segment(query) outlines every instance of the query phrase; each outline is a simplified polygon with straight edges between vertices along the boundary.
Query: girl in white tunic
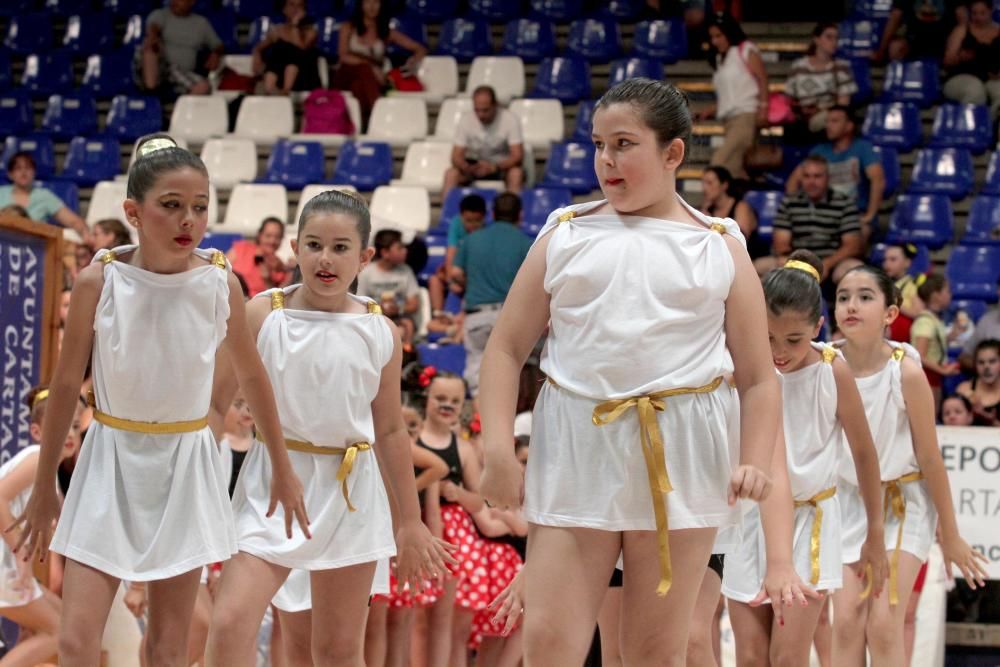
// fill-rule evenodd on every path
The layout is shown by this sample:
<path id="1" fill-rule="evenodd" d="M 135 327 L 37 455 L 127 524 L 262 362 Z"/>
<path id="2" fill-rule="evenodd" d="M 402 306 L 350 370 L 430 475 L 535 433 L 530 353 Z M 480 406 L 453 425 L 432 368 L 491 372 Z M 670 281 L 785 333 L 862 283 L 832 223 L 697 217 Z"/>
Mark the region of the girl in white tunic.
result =
<path id="1" fill-rule="evenodd" d="M 888 594 L 875 597 L 863 589 L 860 549 L 867 529 L 855 469 L 841 461 L 837 493 L 842 513 L 842 558 L 845 565 L 842 589 L 834 595 L 834 662 L 839 665 L 863 665 L 866 643 L 874 666 L 904 664 L 903 626 L 908 600 L 922 562 L 926 560 L 938 523 L 940 527 L 942 552 L 948 568 L 956 564 L 972 589 L 984 584 L 984 558 L 959 536 L 947 475 L 937 443 L 932 394 L 915 351 L 910 346 L 884 340 L 883 331 L 899 315 L 899 294 L 890 278 L 879 269 L 863 265 L 848 272 L 837 286 L 835 317 L 845 340 L 840 349 L 856 379 L 877 451 L 884 494 L 885 519 L 884 538 L 889 560 Z"/>
<path id="2" fill-rule="evenodd" d="M 272 382 L 292 466 L 303 482 L 312 535 L 285 539 L 282 523 L 270 516 L 268 493 L 273 474 L 262 443 L 253 444 L 239 477 L 233 500 L 239 552 L 224 568 L 210 630 L 207 664 L 226 667 L 253 664 L 257 629 L 271 599 L 280 610 L 295 612 L 313 607 L 311 634 L 308 615 L 282 614 L 281 623 L 288 636 L 306 642 L 294 650 L 295 655 L 311 653 L 316 664 L 361 664 L 365 617 L 378 562 L 396 554 L 399 581 L 412 583 L 443 573 L 448 550 L 421 523 L 408 436 L 401 414 L 400 385 L 402 349 L 399 333 L 374 302 L 347 292 L 360 270 L 370 261 L 373 251 L 368 245 L 370 218 L 366 203 L 351 194 L 331 190 L 311 199 L 302 212 L 293 246 L 303 278 L 302 284 L 260 294 L 247 305 L 250 326 Z M 231 392 L 236 388 L 229 373 L 218 381 Z M 399 509 L 395 539 L 390 497 Z"/>
<path id="3" fill-rule="evenodd" d="M 522 471 L 511 446 L 519 371 L 538 338 L 551 324 L 541 366 L 550 378 L 536 404 L 530 457 L 523 483 L 524 514 L 530 524 L 525 585 L 524 645 L 527 665 L 578 664 L 585 658 L 601 602 L 619 554 L 624 556 L 622 651 L 624 662 L 682 662 L 691 614 L 717 529 L 737 522 L 736 498 L 762 499 L 770 490 L 768 470 L 778 424 L 778 382 L 769 364 L 763 296 L 735 222 L 706 218 L 677 197 L 675 185 L 692 124 L 685 98 L 675 87 L 660 81 L 631 79 L 610 89 L 597 104 L 594 117 L 595 171 L 607 200 L 557 210 L 551 215 L 513 284 L 483 358 L 481 383 L 485 467 L 481 491 L 487 501 L 504 509 L 522 505 Z M 735 397 L 722 377 L 735 369 L 742 414 L 739 443 L 728 434 L 736 415 Z M 776 597 L 791 596 L 791 589 L 773 592 Z"/>
<path id="4" fill-rule="evenodd" d="M 812 640 L 823 604 L 797 605 L 781 610 L 780 618 L 764 605 L 761 591 L 765 576 L 775 576 L 774 568 L 793 567 L 799 577 L 820 592 L 832 592 L 842 585 L 841 525 L 836 483 L 845 435 L 850 448 L 851 466 L 861 479 L 868 529 L 861 560 L 875 572 L 874 592 L 879 593 L 887 566 L 883 543 L 880 483 L 877 456 L 854 379 L 844 359 L 832 346 L 813 342 L 823 325 L 819 259 L 807 251 L 796 251 L 784 266 L 769 273 L 764 281 L 772 358 L 782 386 L 783 442 L 778 444 L 775 465 L 784 466 L 786 475 L 774 469 L 775 491 L 744 518 L 741 543 L 726 562 L 722 592 L 727 596 L 736 643 L 737 661 L 740 665 L 808 664 Z"/>
<path id="5" fill-rule="evenodd" d="M 86 436 L 50 549 L 66 556 L 59 664 L 92 666 L 100 663 L 100 644 L 107 615 L 121 580 L 149 582 L 149 633 L 145 654 L 150 665 L 184 665 L 191 616 L 203 565 L 229 558 L 237 546 L 218 450 L 208 423 L 217 352 L 240 357 L 240 378 L 261 430 L 276 444 L 271 451 L 276 471 L 271 500 L 282 505 L 289 530 L 294 515 L 305 530 L 301 486 L 288 463 L 269 383 L 246 326 L 240 287 L 220 252 L 196 249 L 206 231 L 209 193 L 208 173 L 201 160 L 163 135 L 153 135 L 137 142 L 137 158 L 130 170 L 124 213 L 138 232 L 139 244 L 100 252 L 75 281 L 63 345 L 52 385 L 33 494 L 22 516 L 27 558 L 39 552 L 43 560 L 59 509 L 54 476 L 88 361 L 92 359 L 96 417 Z"/>

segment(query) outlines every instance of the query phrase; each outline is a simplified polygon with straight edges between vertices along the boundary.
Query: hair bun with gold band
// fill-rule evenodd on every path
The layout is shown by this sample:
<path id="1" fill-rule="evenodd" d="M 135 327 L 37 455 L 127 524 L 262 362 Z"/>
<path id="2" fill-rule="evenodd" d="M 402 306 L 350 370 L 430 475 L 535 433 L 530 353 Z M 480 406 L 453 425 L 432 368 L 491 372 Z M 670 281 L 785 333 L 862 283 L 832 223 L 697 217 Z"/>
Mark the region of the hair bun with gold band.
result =
<path id="1" fill-rule="evenodd" d="M 31 408 L 34 409 L 41 402 L 45 400 L 49 397 L 49 389 L 43 389 L 38 391 L 32 399 Z"/>
<path id="2" fill-rule="evenodd" d="M 783 268 L 798 270 L 807 273 L 813 277 L 817 282 L 821 282 L 821 276 L 815 267 L 806 262 L 798 260 L 789 260 L 784 264 Z"/>
<path id="3" fill-rule="evenodd" d="M 138 158 L 147 157 L 152 154 L 161 150 L 172 148 L 179 148 L 174 140 L 165 136 L 159 136 L 148 140 L 140 145 L 137 149 L 136 154 Z"/>

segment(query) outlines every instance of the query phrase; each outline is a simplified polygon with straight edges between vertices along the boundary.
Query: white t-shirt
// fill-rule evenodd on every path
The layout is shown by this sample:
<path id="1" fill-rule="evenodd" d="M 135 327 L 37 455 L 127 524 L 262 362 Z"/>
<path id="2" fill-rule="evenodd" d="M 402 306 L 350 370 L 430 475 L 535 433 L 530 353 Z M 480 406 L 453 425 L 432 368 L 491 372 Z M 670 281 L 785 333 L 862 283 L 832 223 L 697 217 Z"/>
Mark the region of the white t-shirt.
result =
<path id="1" fill-rule="evenodd" d="M 418 293 L 419 286 L 411 268 L 405 264 L 401 264 L 386 270 L 373 261 L 358 276 L 357 295 L 373 299 L 377 302 L 382 300 L 384 292 L 392 292 L 396 300 L 401 302 Z"/>
<path id="2" fill-rule="evenodd" d="M 503 108 L 497 110 L 496 116 L 491 124 L 483 126 L 474 113 L 463 114 L 457 128 L 454 143 L 457 146 L 466 148 L 466 158 L 472 160 L 484 160 L 495 163 L 510 156 L 512 145 L 523 144 L 521 123 L 519 117 Z"/>
<path id="3" fill-rule="evenodd" d="M 756 113 L 759 105 L 759 88 L 757 80 L 750 71 L 747 63 L 751 53 L 758 52 L 758 48 L 747 39 L 739 45 L 730 47 L 722 57 L 713 76 L 713 82 L 717 97 L 717 116 L 720 120 L 746 113 Z"/>

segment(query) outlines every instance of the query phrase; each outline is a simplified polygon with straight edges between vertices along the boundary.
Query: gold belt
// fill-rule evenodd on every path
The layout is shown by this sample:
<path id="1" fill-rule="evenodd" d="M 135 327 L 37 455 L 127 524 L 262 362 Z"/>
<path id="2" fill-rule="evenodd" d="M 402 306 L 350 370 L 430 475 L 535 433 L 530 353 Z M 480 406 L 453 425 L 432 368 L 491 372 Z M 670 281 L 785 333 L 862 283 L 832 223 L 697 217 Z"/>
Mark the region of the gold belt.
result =
<path id="1" fill-rule="evenodd" d="M 811 534 L 810 551 L 811 573 L 811 582 L 813 586 L 818 585 L 820 573 L 820 547 L 823 512 L 818 503 L 833 497 L 836 493 L 836 487 L 832 487 L 818 493 L 809 499 L 793 502 L 796 508 L 808 505 L 813 507 L 815 512 Z"/>
<path id="2" fill-rule="evenodd" d="M 336 476 L 336 480 L 341 483 L 341 490 L 349 511 L 354 512 L 357 508 L 350 502 L 347 480 L 353 469 L 358 452 L 371 450 L 371 445 L 366 442 L 360 442 L 354 443 L 345 448 L 339 447 L 318 446 L 308 442 L 285 438 L 286 448 L 290 450 L 310 454 L 344 456 Z M 257 439 L 264 442 L 258 433 Z"/>
<path id="3" fill-rule="evenodd" d="M 903 484 L 921 480 L 923 477 L 921 471 L 917 471 L 892 480 L 885 482 L 884 509 L 884 518 L 888 518 L 890 510 L 899 520 L 895 547 L 890 560 L 890 568 L 889 595 L 890 605 L 898 605 L 898 565 L 906 511 L 906 505 L 901 486 Z"/>
<path id="4" fill-rule="evenodd" d="M 200 431 L 208 425 L 208 416 L 193 420 L 173 422 L 146 422 L 127 419 L 112 416 L 97 409 L 93 392 L 88 392 L 88 403 L 93 409 L 94 420 L 105 426 L 118 430 L 137 433 L 162 435 L 160 434 L 179 434 Z"/>
<path id="5" fill-rule="evenodd" d="M 721 385 L 723 378 L 719 377 L 708 384 L 694 388 L 674 388 L 630 398 L 608 400 L 598 404 L 593 410 L 592 421 L 595 426 L 602 426 L 613 422 L 632 407 L 636 408 L 640 425 L 640 438 L 648 476 L 648 482 L 655 518 L 659 552 L 660 577 L 656 593 L 661 596 L 665 596 L 671 587 L 672 577 L 668 531 L 668 518 L 665 494 L 673 491 L 666 466 L 663 438 L 656 416 L 656 411 L 664 411 L 666 406 L 665 399 L 686 394 L 703 394 L 713 392 Z"/>

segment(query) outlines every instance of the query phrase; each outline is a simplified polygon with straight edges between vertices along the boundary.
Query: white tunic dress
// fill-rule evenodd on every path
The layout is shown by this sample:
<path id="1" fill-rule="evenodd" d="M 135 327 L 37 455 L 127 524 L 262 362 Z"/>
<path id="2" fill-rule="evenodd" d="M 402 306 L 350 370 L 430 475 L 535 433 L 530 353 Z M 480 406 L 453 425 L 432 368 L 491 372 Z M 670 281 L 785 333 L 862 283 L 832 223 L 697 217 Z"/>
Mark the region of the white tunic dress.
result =
<path id="1" fill-rule="evenodd" d="M 633 397 L 673 388 L 704 386 L 734 370 L 724 334 L 725 305 L 736 270 L 724 236 L 709 228 L 713 224 L 742 240 L 735 222 L 707 218 L 690 209 L 701 225 L 614 214 L 587 215 L 600 204 L 588 203 L 554 211 L 538 238 L 550 234 L 544 288 L 551 296 L 551 324 L 540 366 L 553 382 L 542 388 L 533 416 L 532 453 L 526 469 L 524 513 L 528 521 L 543 525 L 585 527 L 616 531 L 654 530 L 656 526 L 635 408 L 606 425 L 597 426 L 591 421 L 595 406 L 608 399 Z M 723 382 L 714 392 L 668 397 L 657 418 L 663 436 L 666 465 L 674 490 L 666 496 L 670 529 L 735 525 L 740 510 L 727 506 L 727 485 L 738 454 L 739 425 L 736 392 Z"/>
<path id="2" fill-rule="evenodd" d="M 886 341 L 897 350 L 883 369 L 872 375 L 856 379 L 878 455 L 882 482 L 896 480 L 905 475 L 919 471 L 913 445 L 912 437 L 901 386 L 901 366 L 903 353 L 920 364 L 919 353 L 908 344 Z M 900 550 L 911 553 L 922 561 L 926 560 L 934 537 L 937 515 L 924 479 L 900 484 L 905 504 L 905 518 Z M 844 564 L 857 562 L 867 533 L 867 521 L 855 471 L 849 455 L 841 459 L 837 496 L 841 502 L 843 559 Z M 887 550 L 895 549 L 899 525 L 899 519 L 891 511 L 885 518 L 884 532 Z"/>
<path id="3" fill-rule="evenodd" d="M 388 558 L 396 553 L 390 509 L 374 450 L 359 451 L 348 479 L 349 498 L 357 511 L 350 512 L 336 477 L 344 457 L 288 450 L 290 461 L 302 484 L 312 538 L 306 539 L 296 524 L 292 539 L 287 539 L 281 513 L 266 517 L 270 497 L 271 467 L 265 444 L 255 441 L 246 457 L 232 498 L 240 550 L 294 570 L 273 602 L 288 612 L 310 608 L 308 571 L 331 569 Z M 321 446 L 344 448 L 358 442 L 373 443 L 375 435 L 371 404 L 377 394 L 383 367 L 389 362 L 393 351 L 393 337 L 386 318 L 377 313 L 355 314 L 276 308 L 267 316 L 258 335 L 257 346 L 273 386 L 284 437 Z M 290 295 L 298 286 L 285 287 L 284 294 Z M 273 289 L 256 297 L 270 299 Z M 353 296 L 365 305 L 373 302 Z"/>
<path id="4" fill-rule="evenodd" d="M 209 428 L 178 434 L 143 434 L 111 428 L 95 421 L 87 432 L 51 546 L 51 550 L 129 582 L 165 579 L 227 558 L 237 551 L 232 515 L 217 445 Z M 226 334 L 229 311 L 228 273 L 223 254 L 197 248 L 194 254 L 206 260 L 205 265 L 177 274 L 157 274 L 120 261 L 105 262 L 103 289 L 95 312 L 93 355 L 93 382 L 97 409 L 113 417 L 143 422 L 173 422 L 203 419 L 209 412 L 216 351 Z M 124 246 L 111 251 L 119 256 L 134 250 L 135 246 Z M 102 262 L 108 251 L 100 251 L 93 261 Z"/>
<path id="5" fill-rule="evenodd" d="M 28 586 L 23 589 L 17 586 L 18 573 L 16 556 L 5 541 L 0 546 L 1 550 L 0 555 L 0 607 L 15 607 L 25 605 L 41 597 L 44 593 L 37 581 L 33 579 Z M 29 445 L 21 450 L 0 467 L 0 479 L 6 478 L 10 474 L 28 458 L 32 456 L 38 456 L 41 447 L 37 445 Z M 30 497 L 33 486 L 29 485 L 10 501 L 10 510 L 13 516 L 18 516 L 22 514 Z"/>
<path id="6" fill-rule="evenodd" d="M 813 343 L 813 347 L 825 355 L 822 360 L 796 371 L 780 374 L 782 390 L 783 426 L 786 448 L 786 459 L 793 501 L 806 501 L 836 486 L 844 435 L 837 415 L 838 397 L 832 362 L 835 356 L 843 357 L 831 347 Z M 722 593 L 727 597 L 742 602 L 750 602 L 761 589 L 766 572 L 766 550 L 758 506 L 755 504 L 745 519 L 741 544 L 726 562 Z M 813 586 L 819 590 L 833 590 L 842 587 L 841 533 L 839 501 L 835 496 L 816 502 L 823 515 L 820 524 L 819 576 Z M 796 507 L 794 514 L 792 558 L 797 573 L 804 582 L 812 582 L 811 538 L 817 510 L 809 503 Z"/>

